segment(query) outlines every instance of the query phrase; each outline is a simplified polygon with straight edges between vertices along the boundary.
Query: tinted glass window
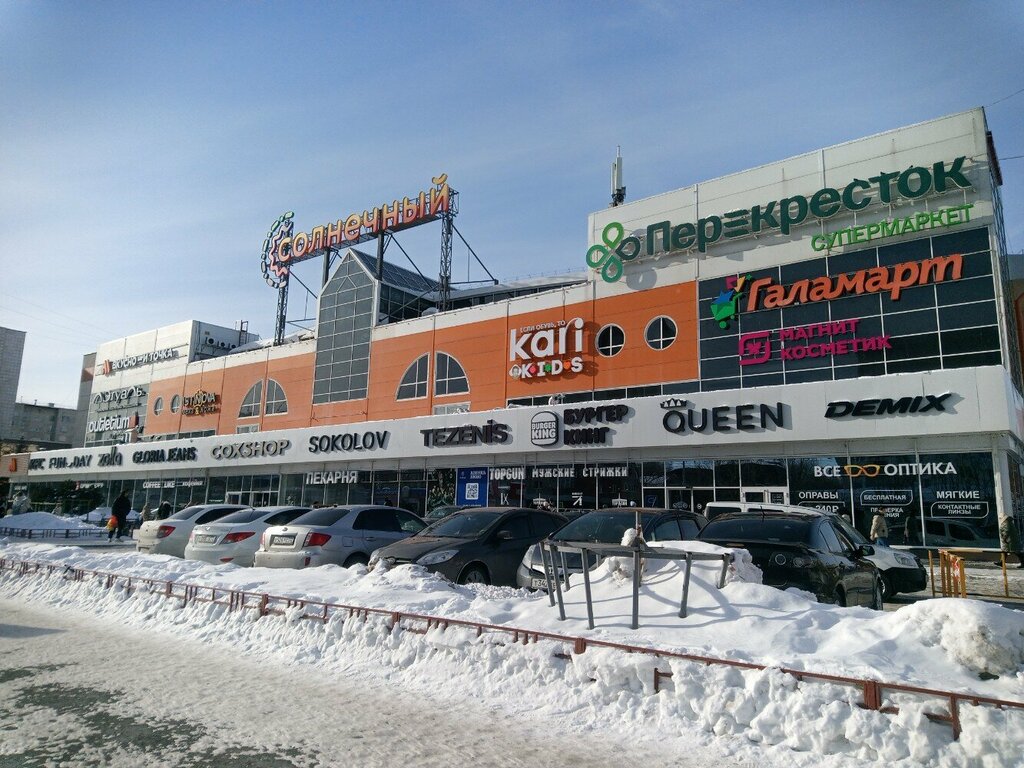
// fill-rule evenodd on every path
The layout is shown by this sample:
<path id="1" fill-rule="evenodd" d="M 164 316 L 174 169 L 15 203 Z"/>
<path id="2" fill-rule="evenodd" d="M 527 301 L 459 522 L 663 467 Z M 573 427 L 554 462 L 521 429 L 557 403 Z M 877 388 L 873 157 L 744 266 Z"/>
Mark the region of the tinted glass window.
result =
<path id="1" fill-rule="evenodd" d="M 196 524 L 203 524 L 219 520 L 232 512 L 233 510 L 229 508 L 216 508 L 202 513 L 196 520 Z"/>
<path id="2" fill-rule="evenodd" d="M 312 510 L 294 520 L 295 524 L 318 526 L 334 525 L 351 511 L 346 508 L 330 507 Z"/>
<path id="3" fill-rule="evenodd" d="M 436 522 L 424 529 L 424 534 L 433 536 L 463 538 L 473 538 L 479 535 L 497 520 L 503 513 L 494 511 L 486 512 L 463 512 L 455 514 Z"/>
<path id="4" fill-rule="evenodd" d="M 676 519 L 668 519 L 657 524 L 652 533 L 652 541 L 674 541 L 680 539 L 680 530 Z"/>
<path id="5" fill-rule="evenodd" d="M 695 521 L 689 519 L 683 518 L 679 520 L 679 521 L 683 534 L 683 539 L 696 539 L 700 531 L 700 529 Z"/>
<path id="6" fill-rule="evenodd" d="M 261 516 L 265 512 L 254 510 L 244 510 L 229 514 L 220 519 L 220 522 L 226 524 L 245 523 L 250 522 Z"/>
<path id="7" fill-rule="evenodd" d="M 401 530 L 408 533 L 416 533 L 422 530 L 427 526 L 418 518 L 413 515 L 401 510 L 396 510 L 395 515 Z"/>
<path id="8" fill-rule="evenodd" d="M 752 516 L 748 518 L 719 518 L 710 522 L 701 532 L 701 539 L 728 539 L 733 541 L 758 540 L 801 543 L 808 543 L 810 539 L 811 521 L 793 518 L 764 518 Z"/>
<path id="9" fill-rule="evenodd" d="M 825 550 L 835 553 L 843 553 L 844 549 L 835 532 L 828 523 L 822 522 L 817 528 L 817 533 L 821 539 Z"/>
<path id="10" fill-rule="evenodd" d="M 189 520 L 201 513 L 204 507 L 200 506 L 193 506 L 191 507 L 187 507 L 169 516 L 167 519 L 178 520 Z"/>
<path id="11" fill-rule="evenodd" d="M 512 539 L 518 539 L 529 538 L 531 534 L 527 517 L 524 514 L 510 518 L 500 525 L 500 530 L 508 530 L 512 535 Z"/>
<path id="12" fill-rule="evenodd" d="M 565 523 L 565 519 L 543 514 L 534 514 L 532 518 L 534 534 L 539 537 L 545 537 L 560 527 Z"/>
<path id="13" fill-rule="evenodd" d="M 269 525 L 285 525 L 293 521 L 302 515 L 310 511 L 307 507 L 279 512 L 263 521 Z"/>
<path id="14" fill-rule="evenodd" d="M 393 532 L 401 530 L 397 521 L 394 510 L 384 509 L 373 509 L 365 510 L 359 513 L 352 526 L 354 530 L 362 530 L 389 531 Z"/>
<path id="15" fill-rule="evenodd" d="M 620 544 L 624 530 L 635 525 L 635 512 L 623 512 L 617 511 L 611 512 L 595 511 L 583 515 L 565 526 L 552 538 L 562 541 L 583 541 Z M 654 517 L 649 514 L 642 514 L 641 521 L 646 526 Z"/>

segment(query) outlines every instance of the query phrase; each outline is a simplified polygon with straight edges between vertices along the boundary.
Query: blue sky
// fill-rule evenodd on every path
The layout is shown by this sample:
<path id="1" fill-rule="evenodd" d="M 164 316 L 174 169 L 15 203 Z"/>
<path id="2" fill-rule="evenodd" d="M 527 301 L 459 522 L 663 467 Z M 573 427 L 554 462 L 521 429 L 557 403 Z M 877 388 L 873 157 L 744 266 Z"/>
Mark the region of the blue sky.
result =
<path id="1" fill-rule="evenodd" d="M 0 325 L 28 332 L 18 399 L 74 405 L 83 355 L 110 339 L 193 318 L 272 336 L 277 297 L 260 276 L 259 255 L 266 230 L 281 212 L 292 209 L 301 230 L 428 188 L 432 176 L 444 171 L 460 194 L 459 230 L 499 279 L 583 268 L 587 214 L 608 205 L 609 165 L 621 144 L 629 200 L 638 199 L 843 141 L 983 105 L 1003 163 L 1003 195 L 1011 252 L 1024 251 L 1024 77 L 1024 3 L 868 2 L 855 3 L 495 2 L 0 2 L 0 260 Z M 436 274 L 441 231 L 434 224 L 399 238 L 425 274 Z M 454 279 L 467 278 L 467 252 L 455 245 Z M 290 316 L 302 316 L 302 296 L 293 288 Z M 299 276 L 317 281 L 312 261 Z"/>

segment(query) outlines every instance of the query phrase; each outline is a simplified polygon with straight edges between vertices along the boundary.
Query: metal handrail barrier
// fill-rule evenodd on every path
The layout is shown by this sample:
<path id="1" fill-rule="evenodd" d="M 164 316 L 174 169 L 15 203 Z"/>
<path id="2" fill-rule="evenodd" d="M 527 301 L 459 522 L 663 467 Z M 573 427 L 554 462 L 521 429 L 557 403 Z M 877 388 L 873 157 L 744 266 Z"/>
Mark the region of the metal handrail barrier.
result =
<path id="1" fill-rule="evenodd" d="M 341 614 L 343 621 L 349 619 L 365 621 L 372 615 L 388 621 L 389 632 L 398 629 L 420 634 L 436 629 L 455 627 L 475 630 L 478 638 L 486 632 L 510 637 L 512 643 L 526 645 L 545 639 L 572 650 L 555 652 L 555 657 L 567 659 L 585 652 L 589 647 L 609 649 L 670 659 L 756 671 L 775 669 L 801 682 L 824 683 L 860 688 L 862 695 L 859 707 L 888 714 L 899 714 L 899 706 L 884 703 L 885 692 L 909 694 L 942 701 L 949 710 L 925 713 L 929 720 L 951 724 L 954 741 L 960 736 L 959 707 L 965 704 L 990 706 L 1024 712 L 1024 701 L 1012 701 L 974 694 L 816 672 L 620 643 L 443 617 L 311 600 L 141 577 L 56 564 L 0 558 L 0 574 L 7 570 L 18 577 L 31 575 L 56 576 L 68 582 L 84 582 L 88 579 L 100 580 L 107 589 L 120 585 L 129 595 L 141 585 L 149 588 L 150 593 L 184 601 L 184 605 L 204 602 L 226 606 L 229 611 L 256 610 L 260 616 L 283 615 L 287 610 L 300 609 L 299 619 L 314 620 L 325 624 L 335 615 Z M 654 691 L 658 692 L 660 680 L 673 675 L 654 667 Z"/>
<path id="2" fill-rule="evenodd" d="M 966 570 L 963 558 L 947 550 L 939 549 L 939 561 L 940 571 L 941 593 L 943 597 L 958 597 L 967 598 L 966 577 Z"/>
<path id="3" fill-rule="evenodd" d="M 969 548 L 945 548 L 939 550 L 940 576 L 943 572 L 943 562 L 947 565 L 947 577 L 948 585 L 943 581 L 943 596 L 955 596 L 966 597 L 970 596 L 983 597 L 1011 597 L 1006 562 L 1007 552 Z M 1004 591 L 1002 595 L 982 592 L 971 592 L 967 590 L 966 564 L 968 561 L 1000 563 Z M 960 576 L 954 584 L 953 578 L 956 574 Z M 959 574 L 953 572 L 958 566 Z M 931 561 L 931 552 L 928 557 Z M 933 584 L 933 597 L 935 592 Z M 956 587 L 960 587 L 959 593 Z"/>
<path id="4" fill-rule="evenodd" d="M 555 606 L 557 600 L 560 621 L 566 620 L 562 586 L 567 591 L 570 587 L 570 571 L 565 557 L 566 553 L 579 553 L 581 557 L 581 569 L 584 585 L 589 629 L 595 628 L 590 579 L 590 555 L 594 554 L 599 562 L 614 556 L 631 558 L 633 562 L 632 597 L 632 629 L 639 629 L 639 593 L 643 559 L 679 561 L 685 561 L 684 579 L 678 616 L 684 619 L 687 615 L 687 607 L 692 565 L 694 561 L 723 561 L 718 584 L 719 589 L 723 588 L 729 565 L 734 561 L 732 552 L 716 554 L 664 548 L 651 548 L 639 538 L 630 546 L 580 541 L 554 541 L 549 539 L 540 543 L 543 564 L 550 605 Z M 561 579 L 553 567 L 557 559 L 561 562 Z"/>
<path id="5" fill-rule="evenodd" d="M 36 539 L 46 539 L 61 538 L 66 539 L 108 536 L 109 532 L 106 528 L 56 528 L 31 529 L 8 527 L 0 527 L 0 537 Z"/>

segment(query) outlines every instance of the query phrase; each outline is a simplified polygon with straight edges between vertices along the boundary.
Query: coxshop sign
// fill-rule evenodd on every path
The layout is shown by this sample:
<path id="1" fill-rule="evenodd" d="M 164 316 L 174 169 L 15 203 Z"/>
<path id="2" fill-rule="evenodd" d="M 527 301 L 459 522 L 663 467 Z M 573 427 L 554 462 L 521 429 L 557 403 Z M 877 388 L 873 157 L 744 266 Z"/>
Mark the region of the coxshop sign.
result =
<path id="1" fill-rule="evenodd" d="M 712 316 L 722 328 L 728 328 L 730 321 L 735 319 L 745 302 L 745 312 L 788 307 L 796 303 L 805 304 L 838 299 L 846 296 L 888 293 L 891 300 L 898 301 L 904 290 L 913 287 L 959 280 L 963 271 L 963 255 L 955 254 L 902 263 L 891 266 L 870 267 L 852 273 L 802 279 L 787 286 L 776 283 L 771 276 L 754 280 L 750 276 L 726 278 L 724 289 L 710 306 Z"/>
<path id="2" fill-rule="evenodd" d="M 833 401 L 827 405 L 825 417 L 835 419 L 846 417 L 862 417 L 896 415 L 935 412 L 946 412 L 945 401 L 954 394 L 948 392 L 941 395 L 906 396 L 898 399 L 886 398 L 877 398 L 854 401 Z"/>
<path id="3" fill-rule="evenodd" d="M 580 373 L 583 369 L 584 335 L 584 322 L 582 318 L 574 318 L 568 321 L 562 320 L 510 330 L 509 343 L 509 361 L 513 363 L 509 371 L 510 377 L 520 379 L 547 378 L 559 376 L 564 373 Z"/>
<path id="4" fill-rule="evenodd" d="M 770 425 L 781 428 L 788 428 L 786 421 L 787 406 L 780 402 L 773 404 L 748 404 L 715 406 L 711 408 L 695 408 L 687 401 L 673 398 L 662 402 L 660 407 L 665 410 L 663 417 L 663 427 L 668 431 L 675 434 L 700 433 L 722 433 L 736 431 L 744 431 L 749 432 L 768 429 Z"/>
<path id="5" fill-rule="evenodd" d="M 264 440 L 248 441 L 240 443 L 217 445 L 212 448 L 211 453 L 212 458 L 216 460 L 224 460 L 271 457 L 283 456 L 290 448 L 292 444 L 290 440 L 284 439 L 277 440 Z"/>
<path id="6" fill-rule="evenodd" d="M 111 375 L 116 372 L 125 369 L 136 367 L 142 365 L 174 359 L 179 356 L 179 351 L 175 348 L 164 349 L 127 357 L 112 361 L 108 360 L 104 361 L 102 368 L 104 375 Z"/>
<path id="7" fill-rule="evenodd" d="M 359 244 L 384 232 L 393 232 L 433 220 L 450 210 L 452 192 L 447 182 L 447 174 L 432 178 L 433 187 L 427 192 L 421 191 L 415 199 L 406 197 L 361 213 L 352 213 L 334 223 L 315 227 L 309 233 L 301 232 L 293 236 L 293 212 L 285 213 L 274 222 L 263 244 L 261 268 L 266 282 L 276 288 L 287 280 L 291 264 L 316 256 L 328 248 Z"/>
<path id="8" fill-rule="evenodd" d="M 845 211 L 860 211 L 874 202 L 891 204 L 898 198 L 913 200 L 934 193 L 943 193 L 958 188 L 968 189 L 973 186 L 962 171 L 967 156 L 960 156 L 949 165 L 942 161 L 934 163 L 931 167 L 913 166 L 901 172 L 881 172 L 867 179 L 854 179 L 841 190 L 826 186 L 808 197 L 798 195 L 699 219 L 694 223 L 673 224 L 668 220 L 649 225 L 646 231 L 646 248 L 637 236 L 626 236 L 622 223 L 612 221 L 602 231 L 602 243 L 591 246 L 585 255 L 588 266 L 599 269 L 605 282 L 616 282 L 623 275 L 623 263 L 637 258 L 643 249 L 647 256 L 695 248 L 703 254 L 711 244 L 723 240 L 761 234 L 776 230 L 784 234 L 808 220 L 824 220 Z"/>
<path id="9" fill-rule="evenodd" d="M 337 452 L 352 452 L 369 451 L 386 448 L 390 435 L 389 430 L 379 431 L 349 432 L 345 433 L 329 434 L 310 437 L 308 443 L 308 452 L 314 454 Z"/>

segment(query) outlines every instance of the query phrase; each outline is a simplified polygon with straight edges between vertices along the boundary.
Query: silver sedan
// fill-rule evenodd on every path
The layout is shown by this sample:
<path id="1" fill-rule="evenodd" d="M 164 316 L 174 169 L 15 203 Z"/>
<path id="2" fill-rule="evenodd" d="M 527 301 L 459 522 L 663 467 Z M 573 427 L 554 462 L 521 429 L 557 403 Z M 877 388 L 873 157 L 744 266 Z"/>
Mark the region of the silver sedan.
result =
<path id="1" fill-rule="evenodd" d="M 259 567 L 290 568 L 314 567 L 325 564 L 336 564 L 348 567 L 355 564 L 368 564 L 370 553 L 379 548 L 419 532 L 426 526 L 421 519 L 404 510 L 392 507 L 351 505 L 316 509 L 296 519 L 290 525 L 270 527 L 263 534 L 259 548 L 255 554 L 255 565 Z"/>
<path id="2" fill-rule="evenodd" d="M 300 516 L 310 511 L 310 507 L 288 506 L 270 506 L 249 510 L 244 510 L 230 514 L 214 523 L 196 526 L 193 530 L 184 551 L 184 559 L 201 561 L 214 564 L 231 563 L 241 566 L 253 566 L 254 554 L 258 548 L 262 534 L 268 527 L 288 524 Z"/>
<path id="3" fill-rule="evenodd" d="M 244 505 L 222 504 L 206 504 L 187 507 L 162 520 L 147 521 L 138 529 L 135 536 L 137 551 L 145 553 L 164 554 L 182 557 L 190 534 L 194 526 L 214 522 L 233 512 L 251 508 Z"/>

